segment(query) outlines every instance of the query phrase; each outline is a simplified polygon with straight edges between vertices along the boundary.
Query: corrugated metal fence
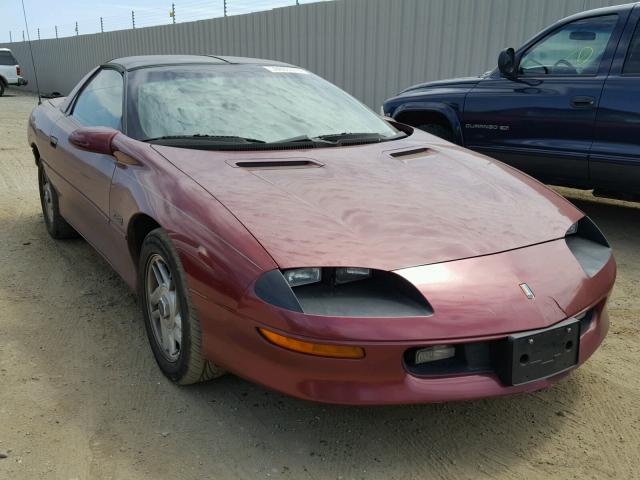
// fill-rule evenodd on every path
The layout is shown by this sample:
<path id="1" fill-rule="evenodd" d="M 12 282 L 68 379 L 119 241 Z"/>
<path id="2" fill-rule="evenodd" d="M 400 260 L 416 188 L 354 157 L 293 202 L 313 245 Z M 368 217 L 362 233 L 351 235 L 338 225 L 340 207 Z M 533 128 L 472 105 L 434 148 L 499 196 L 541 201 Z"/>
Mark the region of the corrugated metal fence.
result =
<path id="1" fill-rule="evenodd" d="M 498 52 L 506 46 L 517 46 L 547 25 L 569 14 L 593 8 L 623 3 L 615 0 L 339 0 L 339 1 L 288 7 L 250 14 L 178 24 L 38 41 L 32 43 L 42 91 L 67 93 L 91 67 L 116 57 L 145 54 L 217 54 L 268 58 L 300 65 L 334 82 L 376 110 L 383 100 L 405 87 L 422 81 L 457 76 L 478 74 L 495 66 Z M 11 48 L 23 67 L 24 75 L 34 88 L 33 75 L 27 44 L 23 42 L 1 45 Z"/>

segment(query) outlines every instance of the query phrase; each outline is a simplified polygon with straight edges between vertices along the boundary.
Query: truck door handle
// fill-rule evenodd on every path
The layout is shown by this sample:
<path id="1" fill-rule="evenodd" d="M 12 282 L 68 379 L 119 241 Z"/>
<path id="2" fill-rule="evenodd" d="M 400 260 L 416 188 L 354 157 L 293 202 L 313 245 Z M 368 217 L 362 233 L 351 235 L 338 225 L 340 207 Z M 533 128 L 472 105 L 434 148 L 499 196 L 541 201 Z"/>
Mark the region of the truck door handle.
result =
<path id="1" fill-rule="evenodd" d="M 50 141 L 50 145 L 54 148 L 58 147 L 57 146 L 58 140 L 56 136 L 51 135 L 49 139 Z"/>
<path id="2" fill-rule="evenodd" d="M 590 96 L 576 96 L 571 99 L 571 106 L 574 108 L 592 108 L 595 104 L 595 98 Z"/>

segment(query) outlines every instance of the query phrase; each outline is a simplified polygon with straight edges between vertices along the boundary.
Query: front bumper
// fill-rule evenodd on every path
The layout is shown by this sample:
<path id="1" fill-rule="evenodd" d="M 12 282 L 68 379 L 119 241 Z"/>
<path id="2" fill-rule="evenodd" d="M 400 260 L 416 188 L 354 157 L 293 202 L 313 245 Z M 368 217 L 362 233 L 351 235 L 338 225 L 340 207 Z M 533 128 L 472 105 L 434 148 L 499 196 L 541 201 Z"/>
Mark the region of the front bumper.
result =
<path id="1" fill-rule="evenodd" d="M 503 383 L 497 374 L 487 371 L 424 376 L 410 371 L 404 361 L 405 352 L 411 349 L 444 344 L 466 344 L 501 340 L 515 333 L 547 328 L 589 310 L 591 320 L 581 329 L 578 365 L 584 363 L 600 345 L 608 331 L 609 321 L 605 306 L 615 280 L 616 266 L 612 255 L 599 272 L 589 277 L 570 253 L 564 239 L 504 253 L 397 271 L 421 291 L 433 307 L 433 315 L 425 317 L 374 318 L 315 316 L 274 307 L 260 300 L 250 289 L 235 308 L 223 307 L 207 299 L 210 295 L 194 296 L 193 300 L 203 328 L 205 353 L 208 358 L 244 378 L 295 397 L 321 402 L 359 405 L 425 403 L 474 399 L 533 391 L 550 386 L 565 376 L 568 372 L 516 386 Z M 361 359 L 324 358 L 290 351 L 270 343 L 258 333 L 258 328 L 266 328 L 280 334 L 309 342 L 364 347 L 365 357 Z M 535 292 L 535 299 L 528 299 L 518 285 L 526 281 Z"/>
<path id="2" fill-rule="evenodd" d="M 365 359 L 352 360 L 325 358 L 302 354 L 283 349 L 270 343 L 258 334 L 257 328 L 265 326 L 248 318 L 243 319 L 227 317 L 224 321 L 228 326 L 235 324 L 226 335 L 205 343 L 207 354 L 225 368 L 251 381 L 294 397 L 325 403 L 365 405 L 428 403 L 467 400 L 529 392 L 549 387 L 566 376 L 569 372 L 517 386 L 504 385 L 495 373 L 461 374 L 457 375 L 422 377 L 410 373 L 402 361 L 404 353 L 411 348 L 436 344 L 441 342 L 357 342 L 365 349 L 366 355 Z M 602 299 L 593 309 L 593 313 L 587 327 L 580 336 L 579 366 L 593 354 L 607 334 L 609 321 L 605 305 L 607 299 Z M 474 343 L 498 338 L 459 338 L 454 343 Z M 216 312 L 218 319 L 229 312 L 221 309 Z M 205 307 L 211 313 L 211 305 L 199 304 L 199 308 Z M 203 299 L 196 299 L 197 304 Z M 308 341 L 315 340 L 299 338 Z"/>

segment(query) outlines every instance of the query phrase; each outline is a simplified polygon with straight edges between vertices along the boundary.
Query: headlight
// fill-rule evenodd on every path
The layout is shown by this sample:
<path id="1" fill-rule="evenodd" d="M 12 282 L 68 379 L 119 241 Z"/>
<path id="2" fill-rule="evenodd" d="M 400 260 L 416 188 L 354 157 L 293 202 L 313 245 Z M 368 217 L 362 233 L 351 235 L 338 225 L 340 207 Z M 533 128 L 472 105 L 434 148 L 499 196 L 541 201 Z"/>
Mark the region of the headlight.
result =
<path id="1" fill-rule="evenodd" d="M 342 284 L 355 281 L 367 279 L 371 276 L 371 270 L 367 268 L 345 267 L 347 268 L 336 268 L 335 273 L 335 284 Z"/>
<path id="2" fill-rule="evenodd" d="M 318 283 L 323 279 L 336 284 L 342 284 L 369 278 L 371 275 L 371 270 L 367 268 L 349 267 L 327 268 L 322 269 L 317 267 L 303 268 L 285 270 L 282 272 L 285 279 L 291 288 Z"/>
<path id="3" fill-rule="evenodd" d="M 272 305 L 294 311 L 315 315 L 353 317 L 398 317 L 428 316 L 434 313 L 429 303 L 413 284 L 395 273 L 359 267 L 346 267 L 328 268 L 308 267 L 281 271 L 275 270 L 266 273 L 255 283 L 255 291 L 258 297 Z"/>
<path id="4" fill-rule="evenodd" d="M 578 222 L 570 226 L 565 235 L 567 236 L 576 234 L 578 231 Z"/>
<path id="5" fill-rule="evenodd" d="M 287 270 L 283 272 L 283 274 L 289 286 L 294 287 L 316 283 L 321 281 L 322 276 L 320 268 L 315 267 L 313 268 L 303 268 Z"/>

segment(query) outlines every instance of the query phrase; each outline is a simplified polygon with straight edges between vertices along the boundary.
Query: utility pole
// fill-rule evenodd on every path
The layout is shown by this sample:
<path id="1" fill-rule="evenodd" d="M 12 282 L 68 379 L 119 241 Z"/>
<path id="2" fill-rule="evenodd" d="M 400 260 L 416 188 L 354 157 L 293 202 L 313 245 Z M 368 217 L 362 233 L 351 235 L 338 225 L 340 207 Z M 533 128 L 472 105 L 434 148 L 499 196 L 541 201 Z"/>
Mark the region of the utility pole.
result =
<path id="1" fill-rule="evenodd" d="M 132 23 L 132 28 L 134 29 L 136 28 L 135 23 L 135 13 L 132 9 L 131 13 Z"/>
<path id="2" fill-rule="evenodd" d="M 224 11 L 224 15 L 226 18 L 227 14 L 227 0 L 223 0 Z"/>
<path id="3" fill-rule="evenodd" d="M 25 38 L 24 29 L 22 32 L 22 36 L 23 42 L 25 42 Z"/>
<path id="4" fill-rule="evenodd" d="M 100 23 L 101 33 L 105 33 L 104 32 L 103 17 L 100 17 Z"/>
<path id="5" fill-rule="evenodd" d="M 12 43 L 12 33 L 13 32 L 9 31 L 10 37 L 10 43 Z"/>
<path id="6" fill-rule="evenodd" d="M 175 24 L 176 22 L 176 18 L 175 3 L 172 3 L 172 8 L 170 14 L 170 15 L 172 18 L 172 23 Z"/>
<path id="7" fill-rule="evenodd" d="M 76 20 L 75 24 L 75 28 L 76 36 L 80 35 L 79 34 L 78 22 Z"/>
<path id="8" fill-rule="evenodd" d="M 55 36 L 57 40 L 58 38 L 58 28 L 56 24 L 55 29 Z"/>
<path id="9" fill-rule="evenodd" d="M 40 40 L 40 30 L 41 29 L 37 28 L 37 32 L 38 40 Z"/>

